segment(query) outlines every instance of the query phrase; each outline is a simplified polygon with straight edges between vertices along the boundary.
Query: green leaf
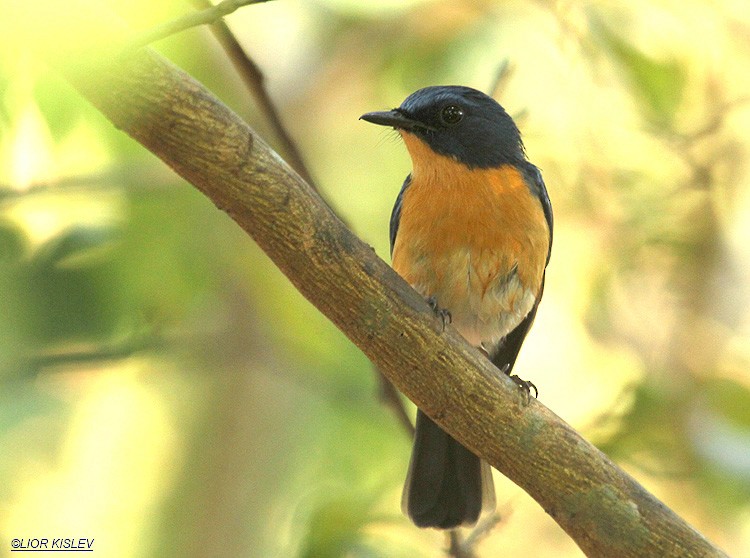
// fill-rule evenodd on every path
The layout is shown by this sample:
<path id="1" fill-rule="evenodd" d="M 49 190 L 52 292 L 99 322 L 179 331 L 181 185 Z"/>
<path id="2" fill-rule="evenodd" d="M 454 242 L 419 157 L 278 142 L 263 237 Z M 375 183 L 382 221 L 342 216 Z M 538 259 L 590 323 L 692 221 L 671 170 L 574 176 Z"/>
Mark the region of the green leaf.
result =
<path id="1" fill-rule="evenodd" d="M 0 263 L 7 263 L 15 261 L 21 258 L 26 248 L 26 237 L 22 230 L 16 225 L 10 222 L 0 220 Z"/>
<path id="2" fill-rule="evenodd" d="M 653 123 L 662 126 L 671 124 L 684 95 L 686 83 L 686 72 L 684 66 L 676 59 L 660 60 L 650 56 L 621 37 L 603 24 L 595 24 L 593 35 L 599 38 L 601 43 L 608 51 L 614 61 L 621 69 L 632 88 L 640 109 L 645 117 Z"/>
<path id="3" fill-rule="evenodd" d="M 56 237 L 51 240 L 39 250 L 34 259 L 37 266 L 44 267 L 62 266 L 67 267 L 78 267 L 97 262 L 99 256 L 109 251 L 113 244 L 119 237 L 118 231 L 114 227 L 101 226 L 97 227 L 75 227 Z"/>

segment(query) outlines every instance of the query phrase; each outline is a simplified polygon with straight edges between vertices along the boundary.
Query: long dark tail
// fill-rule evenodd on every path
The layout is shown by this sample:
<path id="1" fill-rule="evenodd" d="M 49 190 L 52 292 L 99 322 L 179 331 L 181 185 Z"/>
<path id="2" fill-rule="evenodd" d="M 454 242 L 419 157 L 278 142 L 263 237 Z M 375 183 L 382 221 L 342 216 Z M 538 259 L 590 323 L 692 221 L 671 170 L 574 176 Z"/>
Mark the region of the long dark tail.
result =
<path id="1" fill-rule="evenodd" d="M 418 409 L 415 437 L 411 460 L 402 498 L 402 508 L 418 527 L 429 527 L 448 529 L 476 523 L 482 511 L 494 508 L 495 502 L 494 487 L 489 466 L 445 432 L 426 415 Z"/>

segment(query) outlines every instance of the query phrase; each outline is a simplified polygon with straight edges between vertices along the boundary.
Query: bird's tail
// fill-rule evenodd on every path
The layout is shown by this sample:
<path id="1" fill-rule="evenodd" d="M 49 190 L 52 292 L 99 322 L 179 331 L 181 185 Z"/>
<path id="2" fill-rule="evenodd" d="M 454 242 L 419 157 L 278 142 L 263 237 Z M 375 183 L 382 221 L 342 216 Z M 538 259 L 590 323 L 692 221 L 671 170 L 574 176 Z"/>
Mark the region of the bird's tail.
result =
<path id="1" fill-rule="evenodd" d="M 419 409 L 417 413 L 415 439 L 408 473 L 402 497 L 402 508 L 417 526 L 449 529 L 476 523 L 483 511 L 493 510 L 495 506 L 495 492 L 489 465 L 455 440 Z"/>

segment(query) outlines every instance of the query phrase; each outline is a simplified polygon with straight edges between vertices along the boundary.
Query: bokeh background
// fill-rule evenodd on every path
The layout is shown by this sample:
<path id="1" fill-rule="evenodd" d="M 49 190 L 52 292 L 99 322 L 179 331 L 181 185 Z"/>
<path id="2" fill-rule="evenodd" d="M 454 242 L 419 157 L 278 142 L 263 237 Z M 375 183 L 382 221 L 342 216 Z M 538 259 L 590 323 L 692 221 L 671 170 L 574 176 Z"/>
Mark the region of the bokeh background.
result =
<path id="1" fill-rule="evenodd" d="M 9 555 L 11 537 L 94 537 L 96 556 L 444 557 L 444 535 L 415 529 L 400 513 L 399 500 L 411 442 L 378 395 L 377 380 L 367 359 L 310 305 L 229 218 L 106 120 L 32 53 L 24 37 L 7 25 L 0 37 L 0 555 Z M 229 25 L 265 74 L 267 86 L 323 193 L 359 235 L 388 261 L 388 213 L 411 162 L 394 134 L 358 121 L 363 112 L 394 107 L 411 91 L 430 84 L 466 84 L 488 92 L 505 66 L 495 97 L 518 119 L 530 157 L 544 172 L 555 212 L 555 238 L 543 304 L 515 370 L 539 386 L 541 401 L 581 431 L 666 503 L 733 556 L 750 556 L 750 136 L 750 14 L 744 1 L 575 1 L 280 0 L 242 9 L 228 18 Z M 527 495 L 496 473 L 501 522 L 475 548 L 479 556 L 581 557 L 581 551 Z M 159 42 L 154 47 L 203 82 L 277 147 L 278 140 L 210 32 L 201 27 Z M 192 11 L 185 1 L 108 0 L 135 32 Z"/>

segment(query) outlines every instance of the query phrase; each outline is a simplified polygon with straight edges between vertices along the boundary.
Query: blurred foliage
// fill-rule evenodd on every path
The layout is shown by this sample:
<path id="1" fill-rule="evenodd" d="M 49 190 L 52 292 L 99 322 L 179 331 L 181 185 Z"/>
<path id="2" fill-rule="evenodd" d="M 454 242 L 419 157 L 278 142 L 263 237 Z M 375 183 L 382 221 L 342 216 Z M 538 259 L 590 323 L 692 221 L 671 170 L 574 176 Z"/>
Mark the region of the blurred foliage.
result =
<path id="1" fill-rule="evenodd" d="M 411 443 L 379 398 L 376 379 L 367 360 L 302 298 L 230 219 L 107 121 L 31 54 L 24 37 L 0 25 L 0 415 L 0 549 L 13 537 L 59 536 L 94 537 L 101 556 L 443 556 L 447 543 L 440 533 L 419 531 L 400 515 L 398 502 Z M 525 3 L 485 0 L 384 2 L 280 0 L 242 9 L 227 21 L 266 75 L 268 88 L 325 194 L 361 237 L 387 258 L 388 211 L 410 164 L 404 150 L 392 136 L 356 121 L 363 112 L 397 105 L 418 86 L 457 82 L 487 90 L 504 60 L 510 68 L 500 85 L 500 101 L 519 121 L 530 157 L 543 170 L 555 210 L 555 240 L 543 305 L 517 367 L 540 388 L 541 400 L 588 436 L 677 512 L 734 556 L 750 555 L 750 284 L 748 154 L 750 19 L 742 2 Z M 499 526 L 476 548 L 478 555 L 581 556 L 580 551 L 528 497 L 498 476 Z M 197 77 L 274 144 L 277 139 L 208 31 L 196 28 L 156 44 L 155 48 Z M 136 31 L 192 10 L 189 2 L 110 1 L 112 8 Z"/>
<path id="2" fill-rule="evenodd" d="M 599 43 L 606 51 L 611 60 L 619 66 L 623 74 L 627 77 L 630 90 L 642 111 L 645 118 L 649 120 L 656 126 L 669 126 L 672 122 L 683 98 L 686 81 L 686 67 L 677 59 L 662 60 L 651 57 L 607 27 L 602 23 L 592 26 Z"/>

